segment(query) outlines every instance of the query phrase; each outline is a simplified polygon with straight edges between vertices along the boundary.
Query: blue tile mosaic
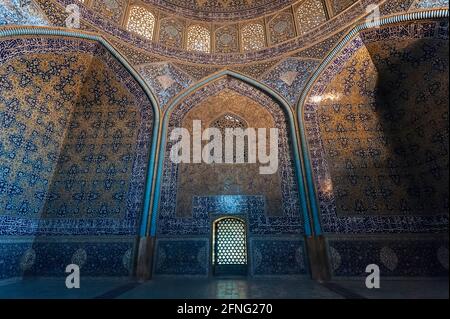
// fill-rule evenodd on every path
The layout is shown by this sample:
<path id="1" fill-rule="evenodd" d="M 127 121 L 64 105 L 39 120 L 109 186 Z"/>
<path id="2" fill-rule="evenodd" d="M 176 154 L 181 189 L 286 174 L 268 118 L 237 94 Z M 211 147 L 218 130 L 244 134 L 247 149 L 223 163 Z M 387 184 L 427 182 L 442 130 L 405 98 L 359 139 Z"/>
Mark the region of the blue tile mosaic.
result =
<path id="1" fill-rule="evenodd" d="M 13 82 L 33 91 L 22 100 L 0 93 L 0 128 L 9 130 L 0 140 L 0 280 L 23 276 L 64 276 L 64 267 L 70 263 L 78 263 L 84 276 L 128 276 L 132 270 L 135 239 L 142 205 L 153 121 L 151 106 L 143 91 L 126 70 L 102 47 L 90 41 L 48 37 L 30 37 L 26 39 L 7 39 L 0 41 L 0 88 L 3 92 L 14 91 Z M 286 117 L 274 101 L 251 86 L 227 77 L 203 87 L 174 109 L 169 124 L 169 131 L 180 124 L 187 112 L 205 98 L 225 89 L 233 90 L 258 102 L 271 113 L 282 133 L 280 141 L 280 157 L 283 204 L 280 216 L 267 215 L 265 197 L 236 195 L 196 196 L 192 197 L 192 217 L 179 217 L 175 214 L 178 168 L 165 157 L 157 232 L 159 237 L 156 246 L 154 270 L 157 275 L 209 275 L 211 220 L 216 215 L 240 215 L 248 224 L 252 275 L 304 275 L 309 273 L 305 245 L 301 239 L 304 227 L 290 148 Z M 305 120 L 321 209 L 322 225 L 326 233 L 390 233 L 393 237 L 353 239 L 332 237 L 327 242 L 333 276 L 362 276 L 368 263 L 378 263 L 386 276 L 448 276 L 448 239 L 394 238 L 396 233 L 436 233 L 448 231 L 448 215 L 430 216 L 338 216 L 334 199 L 324 195 L 321 177 L 326 172 L 313 103 L 305 105 Z M 83 17 L 108 33 L 150 52 L 176 58 L 181 61 L 229 64 L 263 60 L 300 47 L 344 22 L 352 21 L 361 11 L 349 12 L 315 33 L 260 52 L 230 55 L 204 55 L 175 49 L 171 50 L 146 41 L 127 32 L 82 5 Z M 352 40 L 317 81 L 311 92 L 318 94 L 356 51 L 376 41 L 432 37 L 448 41 L 448 22 L 426 22 L 403 24 L 365 32 Z M 287 58 L 263 75 L 262 80 L 294 105 L 319 61 L 314 59 L 315 48 L 300 58 Z M 157 62 L 139 66 L 139 71 L 156 94 L 162 109 L 176 95 L 194 83 L 191 77 L 170 63 Z M 0 24 L 47 24 L 35 14 L 17 7 L 18 0 L 6 0 L 0 7 Z M 405 11 L 413 1 L 392 1 L 382 7 L 383 14 Z M 95 66 L 83 67 L 83 56 L 100 60 L 108 70 L 101 76 L 97 76 Z M 415 1 L 411 8 L 425 8 L 448 6 L 448 1 Z M 120 96 L 118 86 L 112 85 L 106 79 L 115 77 L 133 97 Z M 96 116 L 92 111 L 102 99 L 113 107 Z M 41 93 L 43 85 L 35 88 L 30 84 L 43 82 L 55 85 L 55 91 Z M 316 49 L 324 55 L 338 39 L 334 38 Z M 20 157 L 22 170 L 13 176 L 13 164 Z M 60 56 L 47 59 L 49 68 L 33 56 Z M 30 128 L 22 118 L 37 118 L 35 128 Z M 82 83 L 81 91 L 91 96 L 74 94 L 78 83 Z M 89 123 L 88 136 L 80 129 L 82 122 Z M 77 109 L 67 108 L 62 101 L 73 102 Z M 433 58 L 435 68 L 442 68 L 442 61 Z M 435 48 L 429 47 L 427 52 L 432 56 Z M 101 145 L 97 139 L 110 139 Z M 103 192 L 113 190 L 107 199 Z M 57 0 L 64 5 L 73 1 Z M 102 165 L 113 158 L 112 165 Z M 14 58 L 18 63 L 9 65 Z"/>
<path id="2" fill-rule="evenodd" d="M 30 0 L 2 0 L 2 3 L 0 3 L 0 26 L 5 25 L 26 25 L 45 26 L 50 25 L 44 15 L 40 12 L 39 8 L 35 3 Z"/>
<path id="3" fill-rule="evenodd" d="M 178 239 L 180 240 L 158 240 L 156 249 L 155 274 L 158 275 L 201 275 L 205 276 L 208 274 L 209 248 L 208 241 L 204 240 Z"/>
<path id="4" fill-rule="evenodd" d="M 44 276 L 59 277 L 68 276 L 65 272 L 66 267 L 70 264 L 77 264 L 80 268 L 80 272 L 81 276 L 129 276 L 133 268 L 132 266 L 134 251 L 134 238 L 123 239 L 111 238 L 104 238 L 100 241 L 86 238 L 73 240 L 61 239 L 59 241 L 53 240 L 48 242 L 38 241 L 33 242 L 33 239 L 25 239 L 13 238 L 8 241 L 2 238 L 0 244 L 0 279 L 3 279 L 26 276 Z"/>
<path id="5" fill-rule="evenodd" d="M 283 216 L 279 217 L 266 217 L 264 209 L 264 198 L 245 196 L 237 197 L 195 198 L 193 204 L 192 218 L 176 217 L 176 201 L 172 198 L 176 198 L 179 166 L 170 160 L 170 150 L 173 142 L 169 141 L 166 148 L 157 228 L 159 236 L 182 235 L 194 234 L 199 235 L 209 234 L 208 215 L 208 209 L 216 210 L 221 209 L 219 205 L 224 204 L 231 207 L 232 211 L 239 209 L 246 209 L 241 213 L 247 213 L 251 217 L 252 231 L 262 234 L 296 233 L 300 235 L 303 231 L 303 218 L 300 210 L 298 190 L 294 170 L 287 127 L 286 118 L 280 106 L 267 96 L 251 86 L 232 78 L 223 78 L 200 89 L 177 106 L 171 114 L 168 133 L 169 137 L 172 129 L 176 127 L 182 127 L 181 122 L 186 114 L 208 96 L 212 96 L 225 89 L 230 89 L 240 94 L 247 96 L 256 101 L 271 113 L 280 132 L 279 143 L 280 148 L 279 169 L 278 173 L 281 181 L 282 205 Z"/>
<path id="6" fill-rule="evenodd" d="M 0 215 L 0 233 L 4 235 L 86 235 L 99 234 L 136 235 L 142 205 L 152 132 L 152 109 L 150 101 L 143 90 L 126 69 L 116 59 L 97 43 L 85 40 L 44 37 L 30 37 L 21 39 L 5 39 L 0 42 L 0 60 L 3 66 L 1 73 L 5 85 L 17 78 L 22 78 L 25 91 L 32 80 L 44 83 L 40 90 L 35 88 L 33 95 L 22 96 L 25 101 L 7 100 L 7 94 L 1 97 L 0 104 L 6 107 L 0 114 L 3 127 L 11 132 L 29 130 L 29 140 L 14 138 L 13 133 L 0 140 L 0 158 L 5 159 L 2 163 L 0 202 L 4 210 Z M 103 84 L 100 91 L 101 80 L 90 75 L 91 81 L 98 81 L 90 92 L 84 78 L 90 70 L 82 63 L 93 56 L 100 64 L 97 69 L 106 68 L 119 79 L 119 86 L 113 87 Z M 92 177 L 95 169 L 103 171 L 103 187 L 117 190 L 107 206 L 98 202 L 101 197 L 95 195 L 100 186 Z M 92 202 L 98 201 L 96 212 L 87 217 L 76 213 L 76 206 L 88 199 Z M 48 72 L 37 57 L 53 56 L 56 52 L 59 60 L 53 57 L 48 60 L 52 67 Z M 20 119 L 26 119 L 33 114 L 37 117 L 36 128 L 24 124 Z M 87 136 L 79 124 L 82 117 L 84 125 L 89 122 L 94 130 Z M 98 109 L 102 103 L 117 105 L 115 112 Z M 15 159 L 10 157 L 20 157 L 22 167 L 19 171 L 10 168 Z M 126 166 L 120 167 L 107 161 L 118 156 Z M 119 201 L 127 204 L 118 211 L 109 204 Z M 66 109 L 67 104 L 73 107 L 80 104 L 84 105 L 84 111 Z M 96 139 L 107 137 L 110 142 L 95 146 Z M 61 96 L 52 92 L 52 87 L 44 85 L 57 80 L 55 88 Z M 85 192 L 75 191 L 83 182 L 83 190 L 87 190 L 86 186 L 91 183 L 91 191 Z M 119 89 L 128 91 L 133 97 L 118 96 Z M 44 102 L 51 110 L 46 107 L 39 109 L 32 104 Z M 129 184 L 126 191 L 120 191 L 123 180 Z M 65 206 L 52 205 L 65 197 Z M 32 196 L 24 192 L 25 187 L 30 192 L 31 187 L 35 187 Z M 78 87 L 87 94 L 78 96 L 76 92 Z M 65 128 L 67 133 L 65 142 L 61 138 Z M 88 107 L 97 108 L 96 113 L 90 112 Z M 77 164 L 74 160 L 84 153 Z M 66 216 L 69 212 L 72 217 L 62 217 L 64 211 Z M 12 60 L 14 65 L 7 66 Z M 136 151 L 130 152 L 134 146 Z"/>
<path id="7" fill-rule="evenodd" d="M 1 243 L 0 278 L 4 279 L 23 276 L 53 276 L 64 275 L 64 268 L 72 261 L 83 262 L 82 272 L 90 276 L 128 276 L 134 259 L 134 246 L 141 214 L 153 124 L 153 112 L 150 100 L 140 85 L 118 60 L 97 42 L 72 38 L 45 36 L 31 36 L 24 38 L 2 38 L 0 42 L 0 73 L 2 93 L 0 97 L 0 123 L 3 133 L 0 137 L 0 235 Z"/>
<path id="8" fill-rule="evenodd" d="M 389 233 L 428 232 L 433 233 L 444 232 L 448 230 L 448 214 L 434 214 L 423 215 L 413 214 L 409 215 L 399 214 L 388 216 L 369 214 L 363 214 L 348 216 L 339 215 L 336 206 L 335 195 L 328 192 L 326 182 L 331 177 L 324 151 L 320 128 L 318 127 L 319 117 L 316 113 L 319 102 L 309 99 L 304 106 L 304 120 L 313 169 L 321 211 L 321 223 L 325 233 Z M 331 80 L 342 72 L 347 62 L 360 50 L 367 50 L 366 46 L 372 43 L 389 40 L 396 42 L 412 39 L 432 39 L 448 41 L 448 22 L 439 21 L 410 22 L 400 25 L 387 26 L 380 29 L 372 29 L 354 37 L 328 65 L 314 84 L 309 94 L 313 97 L 319 97 L 323 95 Z M 446 64 L 445 60 L 436 58 L 434 64 L 437 72 L 443 72 L 441 66 Z M 403 57 L 411 60 L 411 52 L 403 55 L 399 52 L 392 52 L 393 56 Z M 424 51 L 431 55 L 435 50 L 424 45 Z M 350 86 L 351 82 L 344 82 L 342 85 L 344 94 L 346 85 Z M 370 94 L 363 91 L 362 94 Z"/>
<path id="9" fill-rule="evenodd" d="M 274 89 L 284 97 L 293 105 L 297 102 L 309 78 L 319 65 L 319 60 L 304 60 L 296 58 L 289 58 L 284 60 L 269 71 L 262 77 L 262 82 Z"/>
<path id="10" fill-rule="evenodd" d="M 308 274 L 308 263 L 304 243 L 303 241 L 292 239 L 278 239 L 273 238 L 269 239 L 255 239 L 251 240 L 252 272 L 253 275 L 304 275 Z"/>
<path id="11" fill-rule="evenodd" d="M 123 240 L 114 243 L 114 239 L 102 238 L 102 240 L 97 242 L 89 242 L 88 240 L 81 242 L 35 242 L 32 247 L 36 254 L 35 263 L 26 270 L 25 276 L 66 276 L 65 271 L 66 266 L 72 263 L 80 266 L 80 275 L 85 276 L 129 276 L 132 269 L 134 243 L 133 239 L 127 241 Z"/>
<path id="12" fill-rule="evenodd" d="M 366 268 L 369 264 L 377 264 L 380 268 L 381 277 L 443 277 L 448 276 L 448 239 L 434 239 L 426 240 L 418 238 L 400 238 L 396 240 L 387 238 L 383 239 L 351 239 L 347 240 L 343 239 L 328 239 L 328 251 L 330 259 L 330 267 L 334 276 L 338 277 L 367 276 L 365 272 Z"/>

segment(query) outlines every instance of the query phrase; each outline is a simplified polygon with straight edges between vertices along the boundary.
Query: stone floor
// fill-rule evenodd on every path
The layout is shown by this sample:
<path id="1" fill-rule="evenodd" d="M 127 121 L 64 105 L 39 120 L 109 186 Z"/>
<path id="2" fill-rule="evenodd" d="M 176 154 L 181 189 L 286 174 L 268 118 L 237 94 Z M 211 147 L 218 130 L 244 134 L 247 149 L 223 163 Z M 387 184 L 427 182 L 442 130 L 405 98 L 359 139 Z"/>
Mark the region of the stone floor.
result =
<path id="1" fill-rule="evenodd" d="M 66 289 L 65 284 L 65 278 L 31 278 L 0 284 L 0 299 L 10 298 L 67 299 L 92 298 L 111 299 L 115 298 L 138 299 L 248 299 L 349 299 L 376 298 L 441 298 L 448 299 L 449 295 L 448 279 L 436 280 L 393 280 L 381 282 L 381 289 L 370 290 L 366 288 L 363 280 L 341 280 L 322 284 L 306 279 L 251 279 L 247 280 L 237 279 L 156 279 L 141 284 L 127 278 L 81 278 L 81 289 Z"/>

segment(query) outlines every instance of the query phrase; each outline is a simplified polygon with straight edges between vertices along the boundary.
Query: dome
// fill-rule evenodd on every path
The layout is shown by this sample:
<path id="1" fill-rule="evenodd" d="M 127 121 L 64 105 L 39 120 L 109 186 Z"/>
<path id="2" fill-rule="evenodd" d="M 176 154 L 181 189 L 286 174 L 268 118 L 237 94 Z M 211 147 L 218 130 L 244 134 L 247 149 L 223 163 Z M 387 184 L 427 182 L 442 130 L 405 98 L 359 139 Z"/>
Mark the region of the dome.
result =
<path id="1" fill-rule="evenodd" d="M 294 0 L 144 0 L 145 3 L 151 4 L 168 11 L 177 13 L 181 15 L 197 19 L 212 20 L 231 20 L 251 18 L 269 13 L 287 6 L 296 1 Z"/>
<path id="2" fill-rule="evenodd" d="M 355 0 L 346 1 L 346 5 L 340 5 L 339 10 L 329 8 L 323 0 L 182 0 L 77 0 L 100 15 L 99 19 L 106 18 L 135 35 L 153 42 L 158 42 L 164 46 L 179 49 L 200 53 L 238 54 L 258 51 L 287 42 L 318 28 L 334 17 L 340 15 L 342 11 L 349 10 L 357 12 L 362 8 L 354 8 Z"/>

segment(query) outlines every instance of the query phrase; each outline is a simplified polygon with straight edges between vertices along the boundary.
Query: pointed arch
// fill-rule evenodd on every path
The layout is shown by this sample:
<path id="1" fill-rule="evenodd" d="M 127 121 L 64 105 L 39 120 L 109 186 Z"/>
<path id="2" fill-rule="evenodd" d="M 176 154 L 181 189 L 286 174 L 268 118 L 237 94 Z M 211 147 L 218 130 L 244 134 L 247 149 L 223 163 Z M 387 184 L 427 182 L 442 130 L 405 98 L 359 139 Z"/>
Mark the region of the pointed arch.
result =
<path id="1" fill-rule="evenodd" d="M 151 41 L 154 37 L 155 26 L 156 24 L 156 19 L 154 13 L 145 7 L 141 5 L 131 5 L 128 10 L 128 15 L 126 25 L 127 30 L 135 33 Z"/>
<path id="2" fill-rule="evenodd" d="M 104 47 L 130 74 L 138 83 L 143 90 L 150 101 L 153 113 L 153 126 L 151 144 L 151 149 L 149 157 L 148 170 L 146 181 L 144 204 L 141 216 L 141 221 L 146 221 L 148 218 L 148 213 L 150 209 L 152 189 L 154 176 L 153 175 L 157 150 L 157 142 L 159 138 L 160 121 L 162 114 L 157 101 L 153 92 L 147 85 L 145 81 L 126 59 L 107 39 L 102 36 L 80 31 L 65 30 L 52 27 L 7 27 L 0 30 L 0 38 L 27 36 L 54 36 L 69 37 L 93 41 L 98 43 Z M 146 234 L 145 223 L 141 222 L 140 235 Z"/>
<path id="3" fill-rule="evenodd" d="M 159 135 L 157 159 L 157 163 L 155 166 L 155 172 L 151 175 L 155 176 L 154 186 L 151 188 L 155 191 L 152 196 L 152 211 L 146 228 L 150 230 L 149 235 L 156 236 L 156 224 L 159 207 L 159 200 L 161 189 L 161 183 L 164 161 L 165 146 L 167 141 L 168 125 L 171 114 L 175 107 L 184 101 L 184 99 L 204 87 L 222 78 L 231 77 L 253 87 L 267 96 L 271 98 L 280 106 L 286 117 L 287 123 L 289 127 L 289 134 L 292 140 L 291 146 L 293 151 L 294 159 L 294 168 L 296 177 L 296 181 L 299 189 L 300 203 L 303 215 L 305 231 L 305 235 L 309 237 L 313 234 L 312 229 L 310 211 L 311 207 L 309 201 L 308 191 L 305 186 L 305 181 L 303 177 L 305 176 L 303 161 L 299 149 L 298 131 L 293 111 L 286 100 L 277 93 L 265 85 L 257 81 L 246 76 L 230 70 L 223 70 L 201 81 L 184 91 L 174 98 L 166 109 L 161 124 L 161 130 Z"/>
<path id="4" fill-rule="evenodd" d="M 306 176 L 305 177 L 311 200 L 312 209 L 314 221 L 315 233 L 320 235 L 322 232 L 318 208 L 315 198 L 316 189 L 313 176 L 311 160 L 308 147 L 308 141 L 306 133 L 304 117 L 305 106 L 308 98 L 313 91 L 315 87 L 319 82 L 320 78 L 335 59 L 342 51 L 347 44 L 360 34 L 360 32 L 369 29 L 397 23 L 438 18 L 448 18 L 449 14 L 449 9 L 438 9 L 436 10 L 426 10 L 405 14 L 399 14 L 386 17 L 379 20 L 365 22 L 354 27 L 331 51 L 325 58 L 310 78 L 302 92 L 300 97 L 296 105 L 296 119 L 299 130 L 299 137 L 301 152 L 303 156 Z"/>

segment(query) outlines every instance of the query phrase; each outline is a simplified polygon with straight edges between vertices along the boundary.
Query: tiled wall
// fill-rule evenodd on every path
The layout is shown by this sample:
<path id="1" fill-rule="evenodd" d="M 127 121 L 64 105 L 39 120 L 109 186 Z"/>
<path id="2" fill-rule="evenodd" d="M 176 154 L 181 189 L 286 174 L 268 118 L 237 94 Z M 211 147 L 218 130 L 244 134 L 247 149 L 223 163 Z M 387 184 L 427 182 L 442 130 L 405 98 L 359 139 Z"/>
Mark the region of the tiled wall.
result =
<path id="1" fill-rule="evenodd" d="M 13 25 L 40 25 L 44 26 L 50 24 L 40 10 L 38 6 L 31 1 L 17 0 L 2 0 L 2 3 L 0 3 L 0 26 L 12 24 Z"/>
<path id="2" fill-rule="evenodd" d="M 156 261 L 154 267 L 154 271 L 155 275 L 178 275 L 207 276 L 209 272 L 210 245 L 208 240 L 200 239 L 179 238 L 170 240 L 166 239 L 162 239 L 158 240 L 155 253 L 155 257 Z"/>
<path id="3" fill-rule="evenodd" d="M 309 267 L 307 254 L 304 241 L 294 236 L 256 236 L 250 231 L 248 242 L 248 272 L 250 276 L 307 276 L 309 273 Z M 196 276 L 205 277 L 212 274 L 211 264 L 212 252 L 211 242 L 209 238 L 177 237 L 179 238 L 162 238 L 157 241 L 155 256 L 154 272 L 156 276 Z"/>
<path id="4" fill-rule="evenodd" d="M 0 279 L 23 275 L 64 275 L 64 265 L 73 260 L 83 262 L 85 275 L 125 275 L 129 273 L 134 253 L 133 249 L 142 207 L 153 123 L 152 106 L 146 94 L 129 72 L 100 44 L 92 41 L 69 38 L 39 37 L 2 39 L 0 45 L 2 63 L 0 69 L 1 84 L 0 111 L 0 122 L 2 133 L 0 137 L 0 227 L 2 252 L 0 259 Z"/>
<path id="5" fill-rule="evenodd" d="M 307 253 L 305 247 L 305 243 L 297 238 L 278 238 L 274 237 L 270 238 L 266 237 L 260 237 L 258 238 L 253 238 L 250 243 L 251 258 L 251 271 L 253 275 L 258 276 L 296 275 L 294 276 L 309 275 L 309 265 L 307 257 Z"/>
<path id="6" fill-rule="evenodd" d="M 68 264 L 77 264 L 80 268 L 80 275 L 85 276 L 129 276 L 132 271 L 135 237 L 121 237 L 103 236 L 101 237 L 70 237 L 59 237 L 55 238 L 43 237 L 38 238 L 30 237 L 0 238 L 0 254 L 1 258 L 0 269 L 0 279 L 17 278 L 25 276 L 46 276 L 59 277 L 66 276 L 65 270 Z"/>
<path id="7" fill-rule="evenodd" d="M 439 260 L 448 253 L 448 199 L 448 103 L 448 21 L 423 21 L 405 23 L 364 31 L 352 39 L 330 63 L 316 81 L 304 106 L 304 118 L 320 204 L 322 228 L 329 238 L 329 252 L 334 276 L 359 276 L 369 263 L 385 263 L 384 272 L 392 276 L 442 276 L 448 272 Z M 353 240 L 359 234 L 370 234 L 372 237 Z M 429 239 L 425 233 L 443 234 Z M 408 233 L 417 233 L 412 239 Z"/>
<path id="8" fill-rule="evenodd" d="M 152 127 L 152 114 L 149 102 L 135 81 L 104 49 L 90 42 L 40 37 L 36 38 L 1 41 L 0 93 L 0 124 L 7 132 L 0 141 L 0 279 L 28 275 L 59 275 L 70 260 L 84 265 L 81 270 L 90 275 L 126 275 L 130 272 L 134 243 L 142 201 Z M 448 129 L 443 120 L 449 111 L 443 107 L 448 99 L 448 49 L 448 22 L 425 21 L 392 26 L 365 32 L 352 40 L 317 81 L 310 95 L 338 98 L 315 104 L 313 99 L 305 105 L 305 123 L 320 205 L 322 227 L 326 234 L 332 273 L 336 276 L 360 276 L 368 263 L 377 263 L 388 276 L 440 276 L 448 274 L 448 239 L 440 234 L 448 233 L 448 185 L 448 146 Z M 211 217 L 227 214 L 242 214 L 249 223 L 250 274 L 255 275 L 303 275 L 309 272 L 303 240 L 303 223 L 285 115 L 277 104 L 258 90 L 237 80 L 224 79 L 204 87 L 186 99 L 172 114 L 171 127 L 182 122 L 187 112 L 214 94 L 230 90 L 251 100 L 269 112 L 282 132 L 279 186 L 282 202 L 275 214 L 268 214 L 265 194 L 206 192 L 187 196 L 192 206 L 177 217 L 177 193 L 179 189 L 179 167 L 165 162 L 157 228 L 158 236 L 154 269 L 157 275 L 209 275 Z M 238 67 L 274 89 L 295 105 L 306 82 L 325 54 L 344 33 L 338 33 L 329 39 L 291 57 Z M 171 98 L 204 76 L 218 70 L 209 66 L 166 63 L 129 47 L 125 51 L 134 57 L 139 70 L 156 94 L 163 109 Z M 402 137 L 409 145 L 408 150 L 386 147 L 383 126 L 411 127 Z M 177 52 L 173 55 L 183 60 L 234 63 L 233 57 L 207 57 Z M 109 24 L 109 32 L 158 54 L 158 50 Z M 258 56 L 248 54 L 244 63 L 278 55 L 280 51 L 270 50 Z M 407 6 L 396 1 L 396 6 L 383 6 L 387 13 L 406 10 Z M 418 1 L 415 7 L 440 6 L 436 1 Z M 421 161 L 399 168 L 404 161 L 420 157 Z M 390 109 L 380 113 L 379 95 Z M 105 21 L 88 14 L 87 18 L 105 26 Z M 408 170 L 416 166 L 411 182 Z M 417 202 L 417 193 L 425 199 Z"/>
<path id="9" fill-rule="evenodd" d="M 210 180 L 211 173 L 206 167 L 199 170 L 197 176 L 191 172 L 185 177 L 189 179 L 188 187 L 182 183 L 184 171 L 181 165 L 172 164 L 169 157 L 172 142 L 168 142 L 164 165 L 159 214 L 157 224 L 158 247 L 155 262 L 155 274 L 164 275 L 209 275 L 211 230 L 213 221 L 216 217 L 237 214 L 247 220 L 248 228 L 248 237 L 251 242 L 249 254 L 252 259 L 259 255 L 251 265 L 250 273 L 254 275 L 269 275 L 284 274 L 301 275 L 307 272 L 307 263 L 301 240 L 303 232 L 303 219 L 299 203 L 299 196 L 294 169 L 287 121 L 282 109 L 277 103 L 260 91 L 231 77 L 221 79 L 202 88 L 192 94 L 173 110 L 170 121 L 168 135 L 174 127 L 181 125 L 192 126 L 192 119 L 208 118 L 209 113 L 215 116 L 228 112 L 236 114 L 248 123 L 250 127 L 266 126 L 265 118 L 280 130 L 279 144 L 280 150 L 278 172 L 273 176 L 258 176 L 258 170 L 254 175 L 247 177 L 245 173 L 239 174 L 239 165 L 225 169 L 216 168 L 214 174 L 218 175 Z M 220 103 L 220 110 L 215 110 L 216 102 L 222 98 L 239 103 Z M 293 249 L 283 250 L 285 242 L 291 244 Z M 194 268 L 177 266 L 177 260 L 181 266 L 190 262 Z M 271 202 L 272 192 L 280 200 Z M 278 261 L 270 265 L 266 256 Z M 227 184 L 227 175 L 235 181 Z M 245 110 L 239 110 L 238 106 L 246 105 Z M 177 207 L 181 205 L 182 209 L 179 213 Z M 170 244 L 173 250 L 167 249 Z"/>
<path id="10" fill-rule="evenodd" d="M 335 277 L 367 277 L 366 268 L 369 264 L 377 264 L 380 268 L 380 273 L 383 278 L 396 277 L 443 277 L 448 276 L 449 266 L 448 262 L 449 258 L 448 251 L 448 239 L 445 235 L 441 236 L 408 235 L 398 236 L 374 236 L 367 235 L 363 236 L 331 236 L 328 240 L 328 246 L 330 269 Z"/>

